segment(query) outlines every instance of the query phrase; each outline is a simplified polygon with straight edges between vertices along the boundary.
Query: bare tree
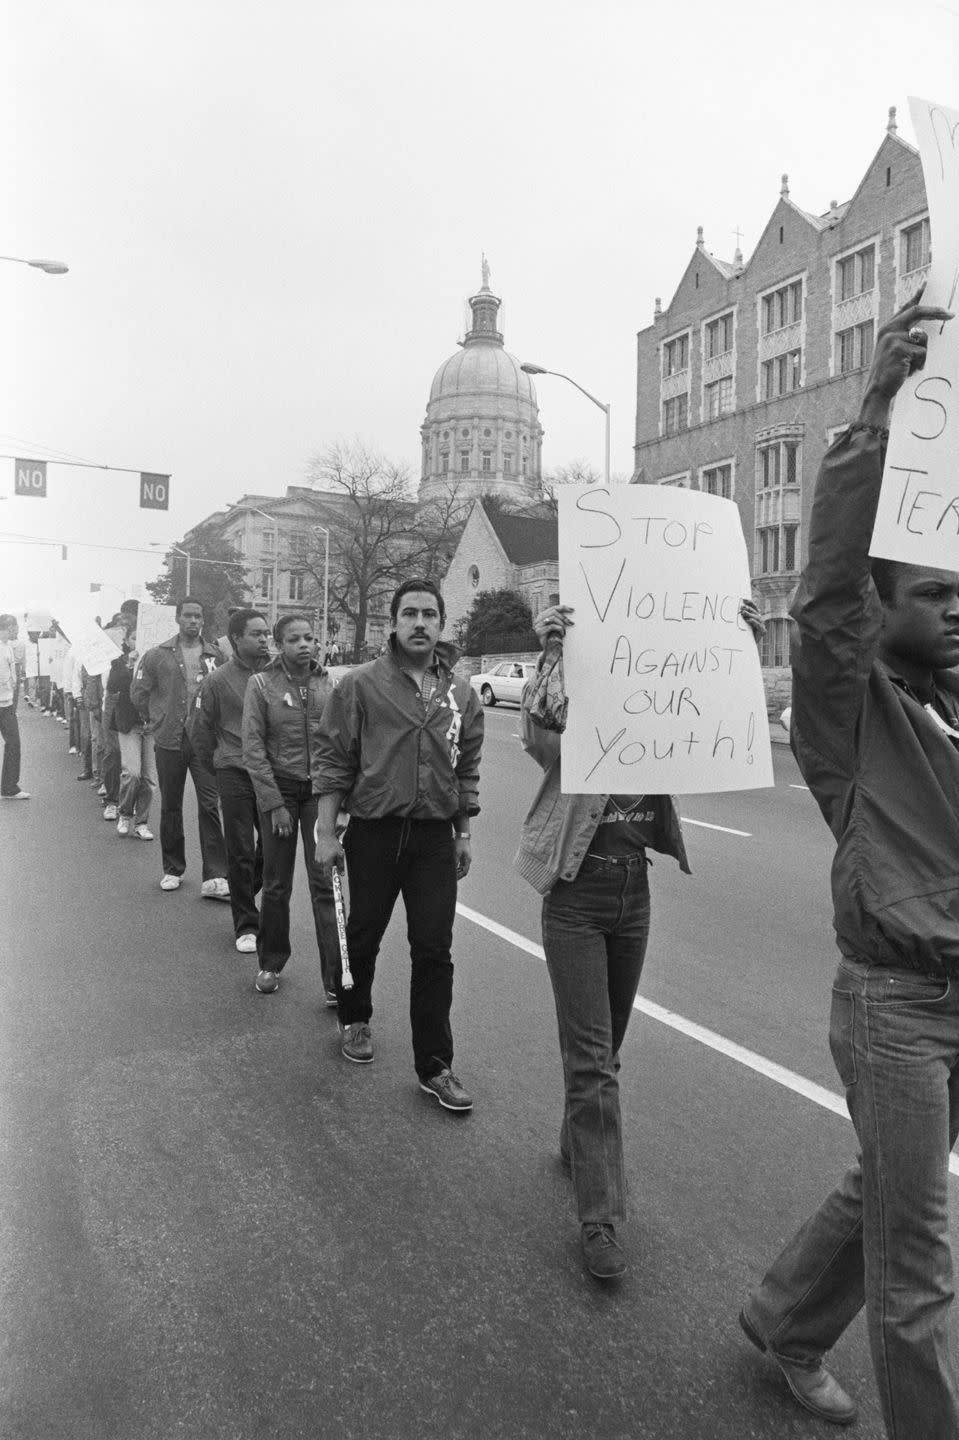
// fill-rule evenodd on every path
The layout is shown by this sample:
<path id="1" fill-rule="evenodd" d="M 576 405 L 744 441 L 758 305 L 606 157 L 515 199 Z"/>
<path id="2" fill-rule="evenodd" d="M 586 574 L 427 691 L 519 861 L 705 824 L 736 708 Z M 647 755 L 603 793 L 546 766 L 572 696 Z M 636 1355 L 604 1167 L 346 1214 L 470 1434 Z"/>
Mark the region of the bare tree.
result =
<path id="1" fill-rule="evenodd" d="M 546 473 L 542 479 L 544 503 L 550 513 L 556 514 L 558 509 L 557 491 L 564 485 L 591 485 L 600 482 L 603 476 L 584 458 L 576 458 L 570 462 Z M 617 472 L 611 475 L 611 484 L 625 483 L 628 477 L 621 473 Z"/>

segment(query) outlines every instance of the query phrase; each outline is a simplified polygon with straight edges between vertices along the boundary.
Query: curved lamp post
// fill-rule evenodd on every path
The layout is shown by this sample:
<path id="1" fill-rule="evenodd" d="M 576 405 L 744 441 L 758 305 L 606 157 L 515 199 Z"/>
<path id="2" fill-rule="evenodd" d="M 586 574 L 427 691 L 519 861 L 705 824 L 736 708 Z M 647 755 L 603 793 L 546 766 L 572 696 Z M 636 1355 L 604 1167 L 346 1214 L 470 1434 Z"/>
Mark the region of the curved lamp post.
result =
<path id="1" fill-rule="evenodd" d="M 519 369 L 530 375 L 550 375 L 562 378 L 572 385 L 582 393 L 600 409 L 605 413 L 605 482 L 608 487 L 610 483 L 610 412 L 611 406 L 599 400 L 571 377 L 561 372 L 557 372 L 532 363 L 522 363 Z"/>
<path id="2" fill-rule="evenodd" d="M 0 261 L 7 261 L 15 263 L 21 263 L 41 270 L 48 274 L 57 275 L 68 273 L 69 268 L 64 262 L 48 259 L 31 259 L 20 257 L 0 256 Z"/>

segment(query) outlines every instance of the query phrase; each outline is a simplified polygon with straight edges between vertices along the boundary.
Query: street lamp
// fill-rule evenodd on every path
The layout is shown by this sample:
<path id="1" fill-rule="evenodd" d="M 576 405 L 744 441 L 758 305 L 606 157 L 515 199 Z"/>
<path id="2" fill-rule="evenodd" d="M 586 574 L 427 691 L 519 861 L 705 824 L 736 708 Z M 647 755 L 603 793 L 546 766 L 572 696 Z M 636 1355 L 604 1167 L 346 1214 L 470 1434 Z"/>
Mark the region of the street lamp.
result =
<path id="1" fill-rule="evenodd" d="M 57 275 L 68 273 L 69 267 L 64 263 L 56 260 L 44 259 L 29 259 L 20 257 L 0 256 L 0 260 L 16 263 L 22 263 L 33 268 L 37 268 L 48 274 Z"/>
<path id="2" fill-rule="evenodd" d="M 275 626 L 278 613 L 278 566 L 279 536 L 276 518 L 257 507 L 241 501 L 227 506 L 227 510 L 238 509 L 251 511 L 260 515 L 271 523 L 273 538 L 273 564 L 272 583 L 271 624 Z"/>
<path id="3" fill-rule="evenodd" d="M 571 377 L 563 373 L 550 370 L 532 363 L 522 363 L 519 369 L 530 375 L 552 375 L 566 380 L 576 388 L 605 413 L 605 482 L 608 488 L 610 481 L 610 404 L 605 404 L 598 399 Z"/>
<path id="4" fill-rule="evenodd" d="M 324 592 L 323 627 L 321 653 L 324 659 L 327 651 L 328 633 L 329 546 L 330 542 L 330 532 L 328 528 L 319 524 L 313 524 L 310 529 L 324 533 L 325 538 L 324 557 Z"/>
<path id="5" fill-rule="evenodd" d="M 176 554 L 186 559 L 186 584 L 185 591 L 186 595 L 190 595 L 191 585 L 191 556 L 189 552 L 173 544 L 163 544 L 163 542 L 150 542 L 151 546 L 157 548 L 163 548 Z"/>

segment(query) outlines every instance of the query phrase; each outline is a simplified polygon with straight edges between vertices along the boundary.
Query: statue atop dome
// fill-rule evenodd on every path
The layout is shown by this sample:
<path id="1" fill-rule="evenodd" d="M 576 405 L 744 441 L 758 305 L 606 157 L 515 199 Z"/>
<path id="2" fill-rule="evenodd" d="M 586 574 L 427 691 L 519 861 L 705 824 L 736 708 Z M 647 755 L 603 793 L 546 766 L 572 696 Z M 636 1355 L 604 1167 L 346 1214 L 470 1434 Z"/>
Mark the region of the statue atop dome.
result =
<path id="1" fill-rule="evenodd" d="M 490 268 L 484 252 L 482 255 L 482 289 L 488 290 L 490 286 Z"/>

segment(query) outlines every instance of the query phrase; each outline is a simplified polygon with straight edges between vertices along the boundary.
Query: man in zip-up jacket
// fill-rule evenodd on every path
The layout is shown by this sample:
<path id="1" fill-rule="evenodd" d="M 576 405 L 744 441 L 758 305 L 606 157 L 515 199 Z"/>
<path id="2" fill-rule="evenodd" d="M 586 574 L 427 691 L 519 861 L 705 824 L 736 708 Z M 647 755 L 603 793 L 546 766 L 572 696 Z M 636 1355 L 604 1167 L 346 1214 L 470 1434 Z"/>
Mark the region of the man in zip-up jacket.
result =
<path id="1" fill-rule="evenodd" d="M 153 735 L 161 806 L 160 834 L 163 872 L 159 887 L 165 891 L 179 890 L 186 865 L 182 807 L 186 776 L 189 771 L 196 792 L 202 865 L 202 897 L 229 901 L 229 891 L 226 876 L 227 862 L 221 827 L 215 779 L 194 750 L 186 726 L 200 683 L 220 662 L 219 652 L 202 639 L 203 608 L 199 601 L 186 596 L 176 606 L 178 635 L 140 656 L 131 687 L 131 699 L 143 718 L 148 733 Z"/>
<path id="2" fill-rule="evenodd" d="M 948 1226 L 949 1154 L 959 1132 L 959 714 L 959 573 L 868 558 L 883 469 L 885 432 L 891 401 L 909 373 L 925 363 L 926 323 L 950 320 L 948 312 L 921 306 L 916 298 L 880 329 L 860 417 L 832 446 L 822 464 L 811 516 L 809 558 L 792 610 L 799 634 L 793 657 L 792 745 L 803 774 L 838 843 L 831 876 L 840 959 L 832 997 L 830 1041 L 862 1156 L 786 1247 L 749 1298 L 739 1319 L 750 1340 L 777 1361 L 795 1397 L 818 1417 L 841 1424 L 855 1420 L 856 1406 L 823 1365 L 823 1358 L 865 1303 L 870 1346 L 887 1431 L 892 1440 L 954 1440 L 959 1433 L 959 1378 L 948 1321 L 953 1292 Z"/>
<path id="3" fill-rule="evenodd" d="M 355 987 L 337 992 L 343 1057 L 359 1064 L 374 1059 L 370 1025 L 375 959 L 398 895 L 403 893 L 411 952 L 410 1012 L 415 1066 L 421 1089 L 452 1111 L 469 1111 L 473 1101 L 452 1071 L 453 1049 L 450 1021 L 453 975 L 451 951 L 458 879 L 465 878 L 470 866 L 470 818 L 478 812 L 478 774 L 483 735 L 483 709 L 469 682 L 453 676 L 454 650 L 439 641 L 446 615 L 443 599 L 434 581 L 408 580 L 392 596 L 390 642 L 387 654 L 344 677 L 333 693 L 324 716 L 315 788 L 319 798 L 316 859 L 326 868 L 347 864 L 351 904 L 346 937 Z M 335 821 L 341 805 L 351 817 L 342 847 L 335 834 Z"/>
<path id="4" fill-rule="evenodd" d="M 204 679 L 197 694 L 190 729 L 192 743 L 203 764 L 214 773 L 221 806 L 236 949 L 241 953 L 255 953 L 259 920 L 255 898 L 261 887 L 263 862 L 258 809 L 254 789 L 242 756 L 242 719 L 245 694 L 251 676 L 269 662 L 269 626 L 262 612 L 251 609 L 236 609 L 228 620 L 228 638 L 234 656 Z"/>
<path id="5" fill-rule="evenodd" d="M 331 879 L 315 861 L 314 831 L 318 804 L 315 794 L 322 713 L 333 687 L 326 673 L 314 660 L 313 623 L 304 615 L 291 614 L 280 617 L 273 629 L 280 654 L 250 679 L 244 699 L 242 722 L 242 760 L 251 780 L 260 814 L 263 851 L 263 881 L 257 950 L 260 968 L 254 986 L 260 994 L 273 994 L 279 986 L 279 976 L 290 956 L 290 901 L 296 857 L 297 833 L 301 834 L 322 975 L 328 1005 L 334 1005 L 339 949 Z"/>

